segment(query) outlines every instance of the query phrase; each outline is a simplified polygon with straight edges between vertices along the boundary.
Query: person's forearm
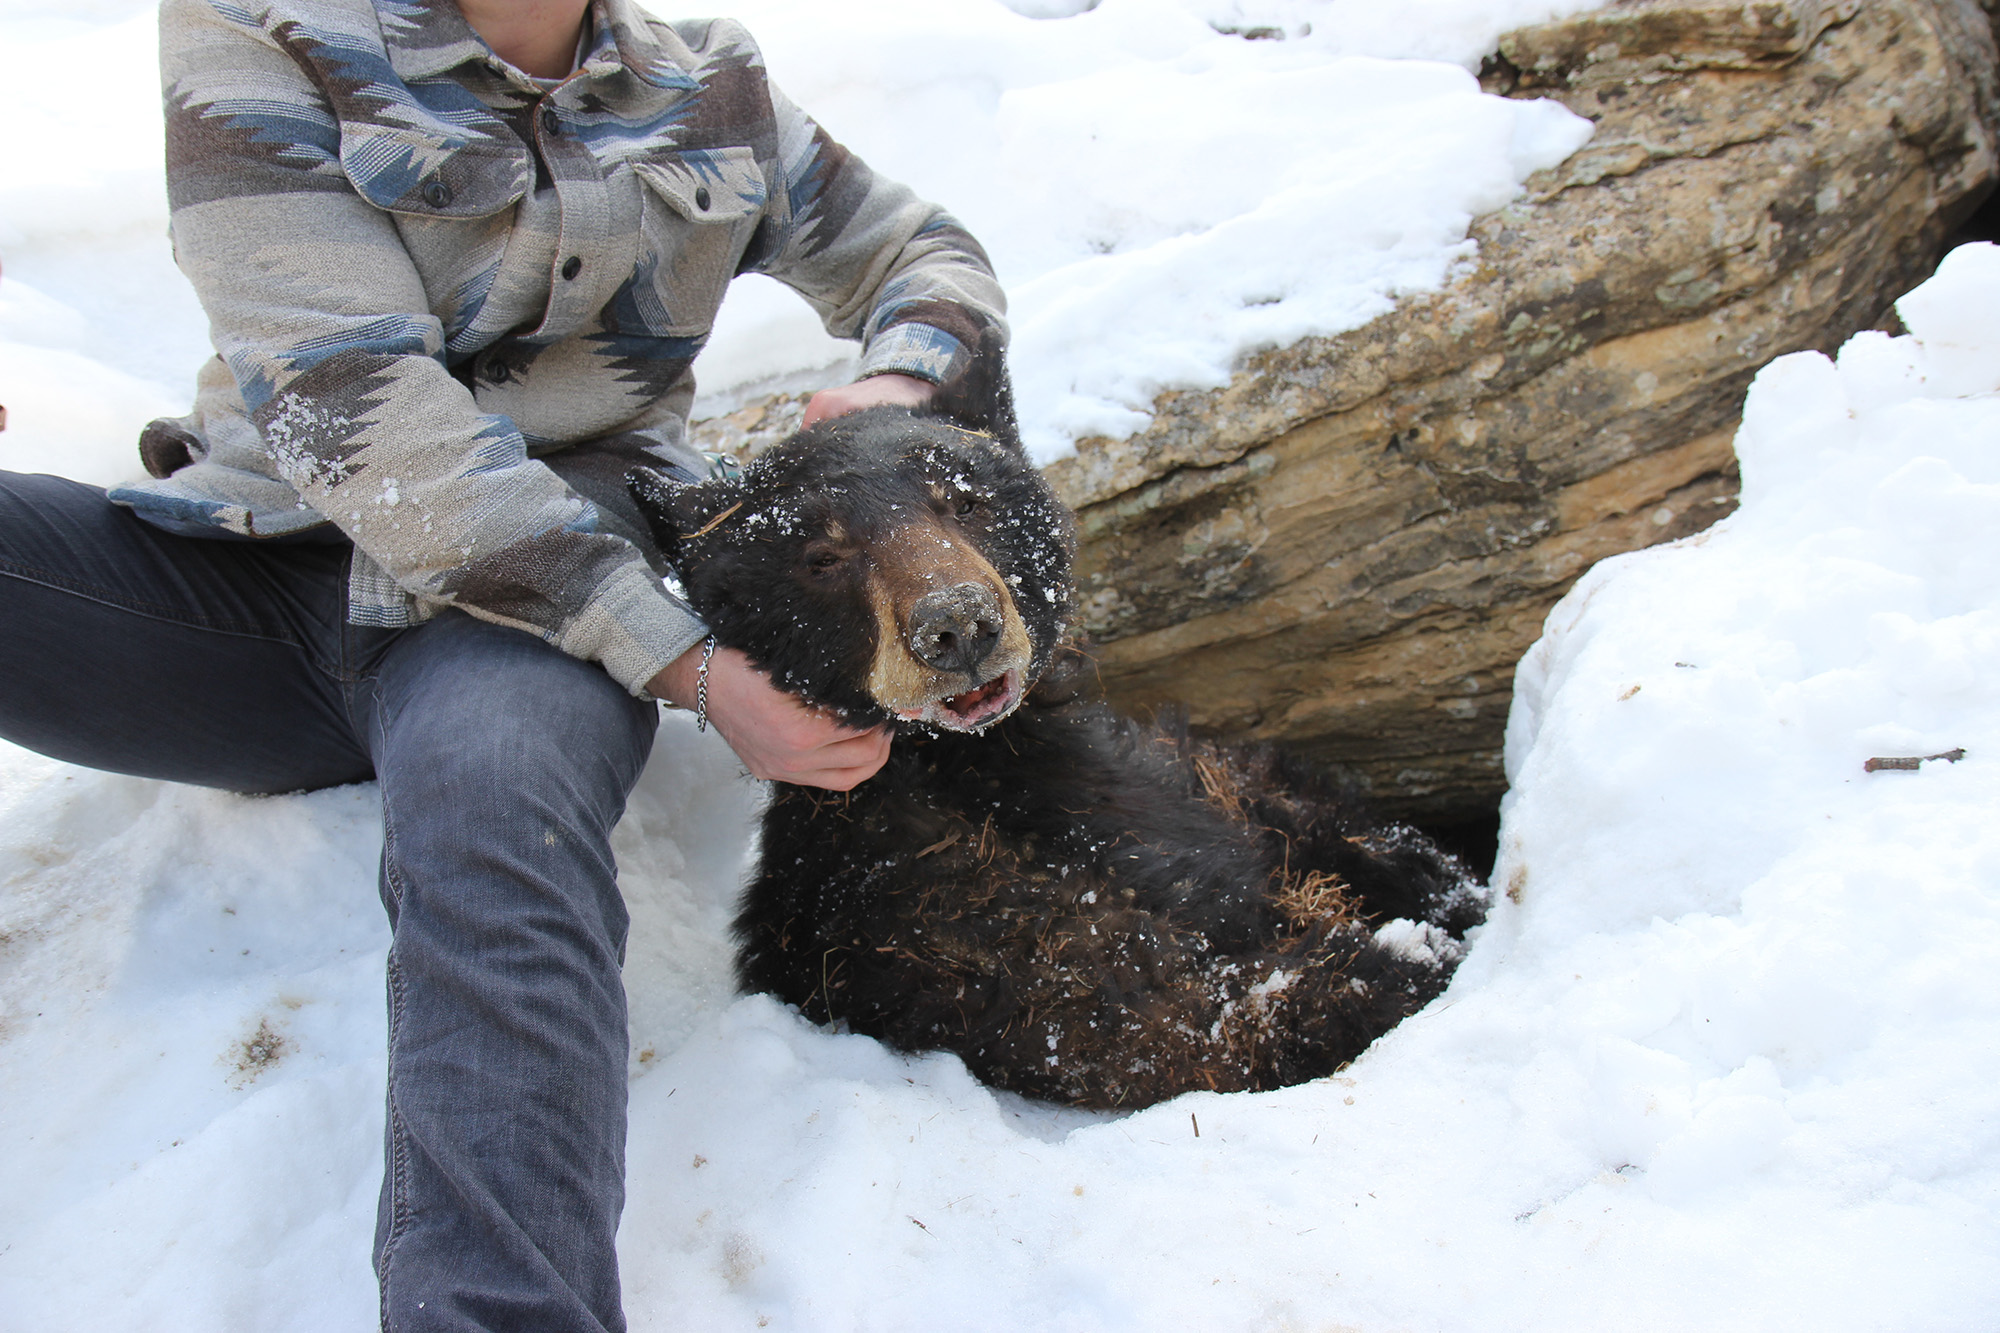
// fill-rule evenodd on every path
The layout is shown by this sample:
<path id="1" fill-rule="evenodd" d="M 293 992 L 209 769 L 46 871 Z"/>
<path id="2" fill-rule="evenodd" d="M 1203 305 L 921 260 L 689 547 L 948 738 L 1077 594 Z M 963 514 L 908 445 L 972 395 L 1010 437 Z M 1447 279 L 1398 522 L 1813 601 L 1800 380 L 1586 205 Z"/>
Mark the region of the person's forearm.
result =
<path id="1" fill-rule="evenodd" d="M 705 640 L 687 651 L 655 675 L 646 685 L 647 693 L 672 707 L 693 712 L 699 703 L 699 688 L 702 674 L 700 668 L 707 646 Z"/>

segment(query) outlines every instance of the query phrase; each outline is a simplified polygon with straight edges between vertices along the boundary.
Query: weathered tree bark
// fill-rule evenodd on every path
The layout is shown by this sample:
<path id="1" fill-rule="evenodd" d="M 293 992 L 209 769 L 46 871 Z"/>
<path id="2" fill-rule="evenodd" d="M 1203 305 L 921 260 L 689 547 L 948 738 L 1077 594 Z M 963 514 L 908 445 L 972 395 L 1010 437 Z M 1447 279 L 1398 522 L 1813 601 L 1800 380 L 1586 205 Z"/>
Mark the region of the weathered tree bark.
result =
<path id="1" fill-rule="evenodd" d="M 1771 357 L 1802 348 L 1833 349 L 1929 272 L 1947 235 L 1990 189 L 1996 173 L 1996 52 L 1988 14 L 1971 0 L 1631 0 L 1506 36 L 1482 81 L 1504 95 L 1553 97 L 1598 123 L 1596 137 L 1564 164 L 1529 181 L 1527 198 L 1473 224 L 1479 257 L 1449 285 L 1355 330 L 1253 355 L 1222 390 L 1163 395 L 1151 426 L 1128 441 L 1085 440 L 1047 471 L 1081 518 L 1084 613 L 1111 696 L 1128 709 L 1179 701 L 1202 731 L 1285 743 L 1350 768 L 1386 810 L 1456 818 L 1495 800 L 1513 667 L 1557 597 L 1596 559 L 1701 531 L 1734 507 L 1732 438 L 1747 380 Z M 768 404 L 708 428 L 724 445 L 784 428 L 789 404 Z"/>

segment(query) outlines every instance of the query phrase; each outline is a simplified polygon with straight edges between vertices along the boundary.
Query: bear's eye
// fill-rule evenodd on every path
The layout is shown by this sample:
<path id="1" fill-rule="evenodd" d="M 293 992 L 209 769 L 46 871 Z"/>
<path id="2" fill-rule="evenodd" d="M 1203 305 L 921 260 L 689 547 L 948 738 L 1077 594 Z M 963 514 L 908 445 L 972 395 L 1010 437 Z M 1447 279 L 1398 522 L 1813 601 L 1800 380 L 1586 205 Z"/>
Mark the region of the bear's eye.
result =
<path id="1" fill-rule="evenodd" d="M 839 567 L 846 558 L 843 552 L 833 547 L 820 546 L 809 548 L 805 554 L 805 561 L 809 569 L 817 574 L 827 573 Z"/>
<path id="2" fill-rule="evenodd" d="M 954 515 L 960 518 L 969 516 L 982 506 L 982 499 L 977 493 L 969 491 L 961 491 L 951 498 Z"/>

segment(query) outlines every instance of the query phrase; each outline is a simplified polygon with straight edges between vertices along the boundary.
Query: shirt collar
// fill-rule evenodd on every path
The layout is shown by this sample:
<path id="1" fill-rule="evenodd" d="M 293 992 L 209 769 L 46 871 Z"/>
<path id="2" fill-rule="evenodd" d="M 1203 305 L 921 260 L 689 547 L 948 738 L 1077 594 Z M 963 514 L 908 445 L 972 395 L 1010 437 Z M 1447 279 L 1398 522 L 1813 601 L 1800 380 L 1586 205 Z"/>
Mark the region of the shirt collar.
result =
<path id="1" fill-rule="evenodd" d="M 677 40 L 670 46 L 654 32 L 651 17 L 632 0 L 592 0 L 594 30 L 593 50 L 585 66 L 589 69 L 601 60 L 616 59 L 644 81 L 662 88 L 691 90 L 701 87 L 690 71 L 691 55 Z"/>
<path id="2" fill-rule="evenodd" d="M 392 69 L 405 81 L 436 77 L 470 61 L 485 61 L 492 57 L 490 49 L 463 17 L 454 0 L 374 0 Z M 655 35 L 648 16 L 631 0 L 592 0 L 593 33 L 582 70 L 595 76 L 622 67 L 655 87 L 690 90 L 699 86 L 681 59 Z"/>
<path id="3" fill-rule="evenodd" d="M 406 82 L 435 77 L 464 63 L 489 58 L 490 49 L 465 20 L 453 0 L 373 0 L 392 69 Z"/>

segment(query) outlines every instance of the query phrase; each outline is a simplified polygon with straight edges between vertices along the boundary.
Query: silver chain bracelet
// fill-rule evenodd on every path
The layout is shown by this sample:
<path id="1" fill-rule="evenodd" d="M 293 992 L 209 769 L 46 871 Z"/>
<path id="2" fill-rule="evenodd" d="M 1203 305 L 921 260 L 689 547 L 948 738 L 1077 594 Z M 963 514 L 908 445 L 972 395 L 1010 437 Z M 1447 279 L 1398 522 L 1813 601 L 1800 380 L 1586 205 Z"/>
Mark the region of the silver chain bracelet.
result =
<path id="1" fill-rule="evenodd" d="M 705 732 L 708 726 L 708 677 L 710 661 L 717 647 L 716 638 L 711 634 L 704 642 L 703 654 L 698 668 L 695 719 L 698 731 Z"/>

